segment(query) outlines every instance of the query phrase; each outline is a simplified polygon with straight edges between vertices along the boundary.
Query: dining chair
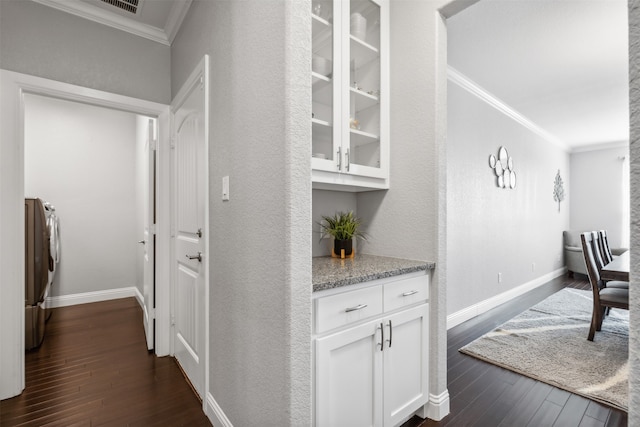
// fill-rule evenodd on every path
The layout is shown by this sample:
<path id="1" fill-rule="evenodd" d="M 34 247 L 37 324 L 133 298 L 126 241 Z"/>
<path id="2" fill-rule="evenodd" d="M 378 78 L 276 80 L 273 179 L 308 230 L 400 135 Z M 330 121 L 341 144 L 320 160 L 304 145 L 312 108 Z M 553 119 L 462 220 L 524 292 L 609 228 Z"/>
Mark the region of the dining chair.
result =
<path id="1" fill-rule="evenodd" d="M 597 268 L 598 273 L 601 274 L 602 268 L 611 261 L 603 260 L 602 245 L 602 241 L 600 232 L 596 231 L 591 231 L 592 239 L 591 245 L 593 250 L 595 263 Z M 607 287 L 629 289 L 629 282 L 623 281 L 607 281 L 603 284 Z"/>
<path id="2" fill-rule="evenodd" d="M 605 261 L 605 265 L 613 260 L 613 255 L 610 249 L 609 243 L 608 242 L 608 238 L 606 230 L 600 230 L 598 233 L 600 238 L 599 241 L 602 248 L 601 251 L 603 255 L 603 260 Z"/>
<path id="3" fill-rule="evenodd" d="M 593 306 L 592 317 L 588 339 L 589 341 L 593 341 L 596 331 L 600 331 L 602 326 L 605 310 L 608 308 L 614 308 L 629 309 L 629 289 L 606 287 L 604 282 L 601 278 L 596 263 L 593 243 L 594 241 L 592 232 L 586 232 L 581 234 L 581 239 L 585 261 L 593 295 Z"/>

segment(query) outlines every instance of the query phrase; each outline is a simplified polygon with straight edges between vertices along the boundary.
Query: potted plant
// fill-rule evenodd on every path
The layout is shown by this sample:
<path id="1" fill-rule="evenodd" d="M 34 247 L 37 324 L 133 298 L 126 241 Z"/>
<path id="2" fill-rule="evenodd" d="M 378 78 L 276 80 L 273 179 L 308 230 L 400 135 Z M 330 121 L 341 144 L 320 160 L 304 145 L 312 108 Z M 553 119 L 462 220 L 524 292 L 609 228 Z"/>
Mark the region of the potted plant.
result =
<path id="1" fill-rule="evenodd" d="M 353 256 L 353 238 L 361 238 L 366 240 L 366 234 L 360 230 L 362 223 L 361 219 L 357 217 L 351 211 L 347 213 L 343 212 L 339 212 L 331 216 L 322 216 L 323 222 L 320 222 L 321 230 L 321 239 L 326 236 L 330 236 L 334 238 L 334 247 L 333 252 L 334 256 L 343 258 Z"/>

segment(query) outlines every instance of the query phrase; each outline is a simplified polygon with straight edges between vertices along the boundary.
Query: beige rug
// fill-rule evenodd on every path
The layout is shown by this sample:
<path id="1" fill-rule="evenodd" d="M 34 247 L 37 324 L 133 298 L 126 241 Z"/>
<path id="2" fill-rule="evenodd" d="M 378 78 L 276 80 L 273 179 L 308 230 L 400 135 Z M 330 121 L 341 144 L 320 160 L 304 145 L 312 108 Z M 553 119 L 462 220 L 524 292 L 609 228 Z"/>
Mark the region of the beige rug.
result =
<path id="1" fill-rule="evenodd" d="M 602 331 L 597 332 L 593 342 L 587 341 L 592 308 L 591 292 L 565 288 L 528 310 L 462 348 L 461 352 L 582 396 L 628 411 L 628 310 L 612 310 L 603 322 Z"/>

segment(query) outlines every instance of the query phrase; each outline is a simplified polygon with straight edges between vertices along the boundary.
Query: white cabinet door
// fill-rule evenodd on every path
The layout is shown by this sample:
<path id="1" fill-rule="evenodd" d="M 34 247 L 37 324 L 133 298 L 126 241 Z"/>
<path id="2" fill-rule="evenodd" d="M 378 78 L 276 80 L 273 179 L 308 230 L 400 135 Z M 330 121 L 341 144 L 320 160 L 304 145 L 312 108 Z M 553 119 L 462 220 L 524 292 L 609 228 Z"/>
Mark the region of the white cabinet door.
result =
<path id="1" fill-rule="evenodd" d="M 379 319 L 316 340 L 316 373 L 315 377 L 316 397 L 316 427 L 338 427 L 383 426 L 382 413 L 382 360 L 383 354 L 381 350 L 382 338 L 382 323 Z"/>
<path id="2" fill-rule="evenodd" d="M 384 384 L 384 426 L 396 426 L 428 401 L 428 304 L 424 304 L 398 313 L 384 319 L 385 337 L 385 346 L 383 354 Z"/>
<path id="3" fill-rule="evenodd" d="M 388 71 L 389 67 L 388 0 L 313 0 L 312 5 L 312 164 L 314 188 L 354 191 L 389 188 L 389 86 Z"/>

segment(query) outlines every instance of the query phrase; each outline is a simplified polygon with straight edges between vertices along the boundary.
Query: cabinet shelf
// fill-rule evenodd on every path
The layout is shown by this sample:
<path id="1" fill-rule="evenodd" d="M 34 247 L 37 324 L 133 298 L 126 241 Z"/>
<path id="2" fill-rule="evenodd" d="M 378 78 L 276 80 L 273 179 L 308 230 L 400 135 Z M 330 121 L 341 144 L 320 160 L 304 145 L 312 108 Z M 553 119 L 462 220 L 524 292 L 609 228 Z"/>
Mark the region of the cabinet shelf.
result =
<path id="1" fill-rule="evenodd" d="M 322 84 L 322 82 L 326 83 L 330 83 L 332 79 L 330 78 L 332 77 L 325 76 L 316 72 L 312 72 L 312 85 L 315 87 L 318 83 Z"/>
<path id="2" fill-rule="evenodd" d="M 350 35 L 350 43 L 351 55 L 354 59 L 356 63 L 356 69 L 367 63 L 373 60 L 378 58 L 380 53 L 378 49 L 362 40 Z"/>
<path id="3" fill-rule="evenodd" d="M 378 143 L 379 140 L 379 136 L 371 133 L 355 129 L 350 129 L 351 139 L 352 146 L 356 147 L 372 143 Z"/>
<path id="4" fill-rule="evenodd" d="M 357 107 L 356 110 L 358 112 L 364 110 L 373 106 L 378 105 L 379 101 L 379 98 L 373 95 L 367 93 L 361 90 L 351 87 L 349 92 L 357 97 L 355 99 Z"/>

